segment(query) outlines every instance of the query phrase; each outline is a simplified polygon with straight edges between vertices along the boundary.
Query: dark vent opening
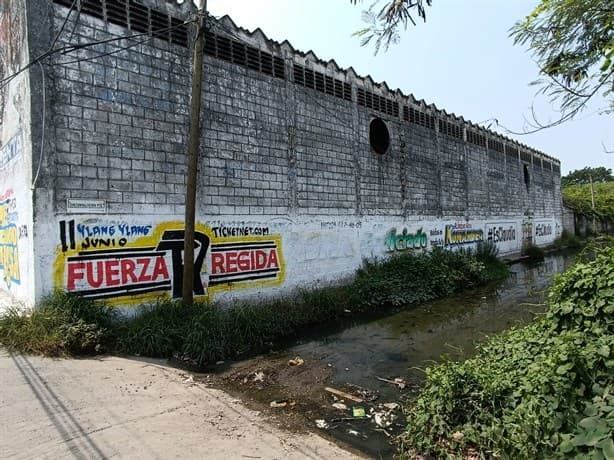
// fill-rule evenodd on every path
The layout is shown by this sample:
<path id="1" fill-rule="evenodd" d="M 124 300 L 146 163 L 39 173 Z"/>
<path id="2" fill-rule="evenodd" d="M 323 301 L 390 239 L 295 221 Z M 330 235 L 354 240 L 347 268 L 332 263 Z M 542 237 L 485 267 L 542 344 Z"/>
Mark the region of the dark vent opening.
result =
<path id="1" fill-rule="evenodd" d="M 260 72 L 260 63 L 259 50 L 250 46 L 246 46 L 247 56 L 247 67 L 251 69 Z"/>
<path id="2" fill-rule="evenodd" d="M 335 94 L 334 87 L 334 80 L 332 77 L 326 76 L 325 79 L 325 90 L 326 94 L 335 96 L 333 95 Z"/>
<path id="3" fill-rule="evenodd" d="M 96 18 L 104 20 L 103 5 L 101 0 L 84 0 L 82 2 L 81 11 L 86 14 L 96 17 Z"/>
<path id="4" fill-rule="evenodd" d="M 169 41 L 169 19 L 168 15 L 153 10 L 150 11 L 151 17 L 151 22 L 152 36 L 168 41 Z"/>
<path id="5" fill-rule="evenodd" d="M 247 61 L 247 57 L 245 45 L 239 42 L 233 41 L 231 46 L 232 50 L 232 63 L 240 65 L 245 66 Z"/>
<path id="6" fill-rule="evenodd" d="M 182 23 L 185 22 L 172 17 L 170 18 L 171 24 L 171 42 L 180 46 L 187 47 L 189 38 L 188 25 Z"/>
<path id="7" fill-rule="evenodd" d="M 273 76 L 273 58 L 271 54 L 262 51 L 260 52 L 261 58 L 261 69 L 262 73 Z"/>
<path id="8" fill-rule="evenodd" d="M 347 83 L 343 83 L 343 99 L 350 101 L 352 100 L 352 95 L 351 97 L 352 92 L 351 89 L 351 85 Z"/>
<path id="9" fill-rule="evenodd" d="M 134 0 L 129 1 L 129 21 L 130 29 L 139 33 L 149 33 L 149 15 L 148 8 L 139 4 L 135 3 Z"/>
<path id="10" fill-rule="evenodd" d="M 295 64 L 293 69 L 294 81 L 297 85 L 305 86 L 304 69 L 304 67 Z"/>
<path id="11" fill-rule="evenodd" d="M 127 8 L 125 0 L 107 0 L 106 5 L 107 14 L 107 18 L 108 22 L 124 27 L 127 27 L 128 24 L 127 19 Z"/>
<path id="12" fill-rule="evenodd" d="M 494 139 L 490 139 L 488 142 L 489 148 L 500 153 L 504 153 L 504 147 L 503 143 L 499 141 Z"/>
<path id="13" fill-rule="evenodd" d="M 528 167 L 525 163 L 523 166 L 524 185 L 525 184 L 527 191 L 529 191 L 530 183 L 530 175 Z"/>
<path id="14" fill-rule="evenodd" d="M 205 35 L 204 53 L 207 55 L 214 57 L 216 56 L 216 43 L 217 39 L 216 35 L 206 30 Z"/>
<path id="15" fill-rule="evenodd" d="M 155 37 L 187 48 L 189 41 L 189 26 L 184 21 L 170 16 L 165 13 L 149 8 L 134 0 L 80 0 L 80 13 L 97 18 L 112 24 L 127 28 L 137 33 L 150 34 Z M 56 4 L 70 8 L 73 4 L 73 0 L 52 0 Z"/>
<path id="16" fill-rule="evenodd" d="M 373 109 L 373 95 L 372 93 L 367 91 L 365 94 L 366 104 L 365 104 L 367 108 Z"/>
<path id="17" fill-rule="evenodd" d="M 324 83 L 324 75 L 318 72 L 314 72 L 315 76 L 315 88 L 316 90 L 321 92 L 325 92 Z"/>
<path id="18" fill-rule="evenodd" d="M 313 70 L 307 69 L 305 69 L 305 86 L 312 89 L 315 89 L 314 82 L 314 74 Z"/>
<path id="19" fill-rule="evenodd" d="M 217 40 L 217 58 L 227 61 L 232 61 L 231 52 L 231 44 L 230 40 L 226 37 L 218 35 Z"/>
<path id="20" fill-rule="evenodd" d="M 285 79 L 285 64 L 283 59 L 279 57 L 275 56 L 274 59 L 273 63 L 274 67 L 274 76 L 281 79 Z"/>
<path id="21" fill-rule="evenodd" d="M 358 87 L 357 94 L 357 101 L 358 105 L 365 106 L 366 104 L 365 92 L 363 89 L 359 88 Z"/>
<path id="22" fill-rule="evenodd" d="M 334 93 L 335 97 L 342 98 L 343 98 L 343 83 L 340 81 L 335 79 L 334 82 Z"/>
<path id="23" fill-rule="evenodd" d="M 390 143 L 390 135 L 387 127 L 383 120 L 379 118 L 375 118 L 370 122 L 369 133 L 369 141 L 372 149 L 377 153 L 382 155 L 386 153 L 389 147 Z"/>

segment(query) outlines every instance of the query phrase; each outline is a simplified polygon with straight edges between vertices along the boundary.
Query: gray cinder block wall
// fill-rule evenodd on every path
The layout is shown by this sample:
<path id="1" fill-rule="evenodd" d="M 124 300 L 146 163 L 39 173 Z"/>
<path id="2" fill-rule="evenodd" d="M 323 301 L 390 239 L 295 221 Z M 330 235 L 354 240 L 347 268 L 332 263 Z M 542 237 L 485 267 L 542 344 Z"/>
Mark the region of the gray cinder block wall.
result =
<path id="1" fill-rule="evenodd" d="M 524 245 L 550 243 L 561 230 L 560 163 L 554 158 L 382 84 L 293 48 L 288 42 L 272 42 L 259 30 L 250 33 L 226 18 L 208 21 L 203 74 L 202 140 L 199 161 L 197 212 L 200 259 L 196 295 L 224 300 L 247 296 L 277 295 L 299 286 L 318 285 L 351 275 L 363 258 L 410 250 L 425 250 L 438 244 L 455 249 L 489 239 L 499 246 L 502 254 L 519 252 Z M 41 55 L 57 37 L 54 47 L 66 50 L 43 61 L 44 74 L 30 70 L 33 115 L 31 141 L 34 152 L 44 142 L 42 166 L 35 188 L 32 219 L 35 271 L 31 283 L 35 298 L 56 287 L 125 306 L 162 295 L 173 297 L 180 282 L 182 225 L 184 210 L 191 62 L 191 8 L 171 1 L 82 1 L 66 20 L 72 0 L 32 0 L 27 6 L 29 55 Z M 45 133 L 41 130 L 40 117 L 45 117 Z"/>

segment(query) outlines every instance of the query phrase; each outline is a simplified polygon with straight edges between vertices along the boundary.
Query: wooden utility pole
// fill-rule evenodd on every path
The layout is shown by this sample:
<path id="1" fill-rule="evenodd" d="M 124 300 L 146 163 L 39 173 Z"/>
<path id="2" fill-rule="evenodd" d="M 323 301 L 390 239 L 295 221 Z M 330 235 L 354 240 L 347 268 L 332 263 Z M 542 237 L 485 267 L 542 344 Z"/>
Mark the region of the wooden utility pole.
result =
<path id="1" fill-rule="evenodd" d="M 195 274 L 194 269 L 195 217 L 199 149 L 200 143 L 200 122 L 203 52 L 204 46 L 204 23 L 206 19 L 207 1 L 205 0 L 198 12 L 198 16 L 195 25 L 195 37 L 193 59 L 193 66 L 188 150 L 188 165 L 186 191 L 184 243 L 182 296 L 184 304 L 193 305 L 194 283 Z"/>

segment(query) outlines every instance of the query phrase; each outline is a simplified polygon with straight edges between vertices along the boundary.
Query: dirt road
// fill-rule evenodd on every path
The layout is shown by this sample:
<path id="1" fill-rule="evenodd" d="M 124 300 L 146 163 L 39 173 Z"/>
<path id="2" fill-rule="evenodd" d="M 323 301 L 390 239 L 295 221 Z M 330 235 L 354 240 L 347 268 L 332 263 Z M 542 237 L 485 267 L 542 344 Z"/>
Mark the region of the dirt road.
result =
<path id="1" fill-rule="evenodd" d="M 83 459 L 116 458 L 161 459 L 173 458 L 240 459 L 352 459 L 358 457 L 311 433 L 292 433 L 246 408 L 237 400 L 223 392 L 192 381 L 188 373 L 165 366 L 162 361 L 129 359 L 114 357 L 74 360 L 56 360 L 12 354 L 0 348 L 0 458 L 30 459 L 35 458 L 72 458 Z"/>

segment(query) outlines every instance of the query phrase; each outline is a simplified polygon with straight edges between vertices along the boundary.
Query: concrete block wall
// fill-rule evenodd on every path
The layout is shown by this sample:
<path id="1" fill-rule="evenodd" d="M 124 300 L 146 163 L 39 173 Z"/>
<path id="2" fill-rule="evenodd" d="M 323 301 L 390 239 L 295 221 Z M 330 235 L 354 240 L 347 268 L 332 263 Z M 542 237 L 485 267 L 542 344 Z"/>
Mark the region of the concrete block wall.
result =
<path id="1" fill-rule="evenodd" d="M 33 281 L 35 268 L 33 258 L 32 191 L 35 171 L 33 175 L 33 148 L 31 140 L 31 121 L 34 116 L 31 107 L 30 72 L 19 72 L 29 61 L 27 6 L 26 0 L 0 1 L 0 187 L 0 289 L 17 301 L 30 304 L 34 301 Z M 40 68 L 33 68 L 32 72 L 39 72 Z"/>
<path id="2" fill-rule="evenodd" d="M 295 49 L 288 43 L 271 42 L 261 33 L 240 29 L 227 17 L 211 23 L 203 73 L 202 135 L 197 196 L 198 295 L 222 300 L 283 294 L 297 287 L 331 282 L 351 275 L 365 257 L 379 257 L 408 250 L 425 250 L 438 245 L 456 249 L 484 240 L 494 241 L 504 253 L 517 252 L 528 243 L 548 244 L 556 237 L 561 219 L 559 164 L 555 159 L 380 84 Z M 189 46 L 167 31 L 164 39 L 143 36 L 114 40 L 138 32 L 139 23 L 128 19 L 129 27 L 113 24 L 106 0 L 101 0 L 99 13 L 72 15 L 63 27 L 71 3 L 66 0 L 33 0 L 32 20 L 46 33 L 30 38 L 35 49 L 45 50 L 57 34 L 57 46 L 80 46 L 70 53 L 53 56 L 45 66 L 49 81 L 35 84 L 37 95 L 43 85 L 48 92 L 46 154 L 35 196 L 36 262 L 41 267 L 36 280 L 37 296 L 57 287 L 126 306 L 161 296 L 175 297 L 180 280 L 191 68 Z M 128 16 L 146 10 L 148 18 L 176 25 L 193 16 L 186 3 L 181 8 L 170 1 L 142 0 Z M 389 148 L 380 155 L 370 145 L 370 124 L 381 118 L 389 133 Z M 542 158 L 557 168 L 542 170 Z M 148 34 L 156 35 L 152 21 Z M 96 40 L 104 43 L 82 47 Z M 525 166 L 530 186 L 525 185 Z"/>
<path id="3" fill-rule="evenodd" d="M 187 137 L 190 70 L 188 49 L 155 39 L 139 44 L 142 38 L 111 42 L 58 57 L 48 69 L 53 84 L 53 123 L 55 142 L 48 172 L 54 179 L 54 212 L 64 213 L 68 198 L 105 200 L 109 213 L 130 215 L 154 213 L 179 214 L 183 212 L 183 197 L 185 193 L 185 147 Z M 126 29 L 82 13 L 75 27 L 69 20 L 69 29 L 60 35 L 56 46 L 68 46 L 73 43 L 85 44 L 94 40 L 103 41 L 127 35 Z M 53 33 L 58 34 L 68 11 L 65 6 L 53 7 Z"/>

